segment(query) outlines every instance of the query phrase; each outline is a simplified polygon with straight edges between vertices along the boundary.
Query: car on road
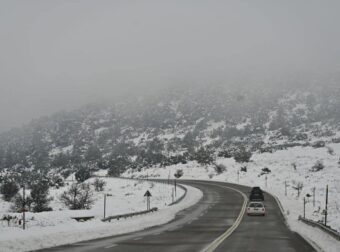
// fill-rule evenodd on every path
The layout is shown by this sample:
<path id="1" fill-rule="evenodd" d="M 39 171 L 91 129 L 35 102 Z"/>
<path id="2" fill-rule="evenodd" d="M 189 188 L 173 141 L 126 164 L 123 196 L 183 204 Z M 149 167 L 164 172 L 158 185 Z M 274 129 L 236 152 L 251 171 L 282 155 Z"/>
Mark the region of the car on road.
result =
<path id="1" fill-rule="evenodd" d="M 265 216 L 266 214 L 266 210 L 264 204 L 261 202 L 251 202 L 248 204 L 247 211 L 247 215 L 260 215 Z"/>
<path id="2" fill-rule="evenodd" d="M 260 193 L 252 193 L 251 195 L 250 193 L 249 200 L 250 201 L 264 201 L 264 195 Z"/>
<path id="3" fill-rule="evenodd" d="M 263 192 L 260 187 L 256 186 L 257 187 L 252 187 L 251 193 L 259 193 L 263 194 Z"/>
<path id="4" fill-rule="evenodd" d="M 250 193 L 249 197 L 249 201 L 264 201 L 264 194 L 260 187 L 253 187 Z"/>

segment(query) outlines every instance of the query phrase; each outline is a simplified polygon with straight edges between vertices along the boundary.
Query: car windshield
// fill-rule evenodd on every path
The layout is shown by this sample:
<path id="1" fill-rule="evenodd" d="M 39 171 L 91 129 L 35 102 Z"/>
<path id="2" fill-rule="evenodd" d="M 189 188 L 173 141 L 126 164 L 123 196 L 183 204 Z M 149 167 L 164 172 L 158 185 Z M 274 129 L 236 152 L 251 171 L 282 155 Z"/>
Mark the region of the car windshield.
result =
<path id="1" fill-rule="evenodd" d="M 261 203 L 250 203 L 249 207 L 259 208 L 263 207 L 263 204 Z"/>

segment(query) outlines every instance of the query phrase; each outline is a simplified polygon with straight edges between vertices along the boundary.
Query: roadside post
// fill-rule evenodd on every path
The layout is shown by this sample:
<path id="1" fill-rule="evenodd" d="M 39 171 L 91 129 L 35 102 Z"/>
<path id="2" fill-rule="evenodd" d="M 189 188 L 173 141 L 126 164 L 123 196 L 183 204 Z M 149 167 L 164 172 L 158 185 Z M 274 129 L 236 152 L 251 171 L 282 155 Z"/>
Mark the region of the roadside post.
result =
<path id="1" fill-rule="evenodd" d="M 23 226 L 23 230 L 25 230 L 26 223 L 25 219 L 26 205 L 25 190 L 25 186 L 23 183 L 23 200 L 22 204 L 23 204 L 22 208 L 22 212 Z"/>
<path id="2" fill-rule="evenodd" d="M 316 187 L 314 187 L 312 188 L 313 196 L 313 207 L 315 207 L 315 195 Z"/>
<path id="3" fill-rule="evenodd" d="M 303 217 L 305 220 L 305 214 L 306 200 L 304 196 L 303 201 Z"/>
<path id="4" fill-rule="evenodd" d="M 328 210 L 328 184 L 326 187 L 326 195 L 325 210 L 325 221 L 324 225 L 327 226 L 327 222 Z"/>
<path id="5" fill-rule="evenodd" d="M 306 205 L 308 202 L 308 200 L 311 196 L 309 193 L 307 194 L 306 195 L 303 199 L 304 211 L 303 209 L 304 214 L 303 212 L 304 219 L 305 217 L 306 213 L 305 215 L 306 209 Z M 307 201 L 306 199 L 307 196 Z"/>
<path id="6" fill-rule="evenodd" d="M 150 193 L 148 189 L 144 195 L 144 197 L 147 197 L 147 210 L 150 210 L 151 209 L 150 204 L 150 197 L 152 197 L 151 193 Z"/>
<path id="7" fill-rule="evenodd" d="M 174 201 L 174 188 L 172 188 L 172 204 Z"/>
<path id="8" fill-rule="evenodd" d="M 287 189 L 288 185 L 286 179 L 285 181 L 285 196 L 287 196 Z"/>
<path id="9" fill-rule="evenodd" d="M 174 180 L 174 185 L 175 197 L 177 197 L 177 186 L 176 177 Z"/>
<path id="10" fill-rule="evenodd" d="M 113 195 L 111 194 L 109 194 L 105 193 L 104 196 L 104 220 L 106 216 L 106 197 L 109 197 Z"/>

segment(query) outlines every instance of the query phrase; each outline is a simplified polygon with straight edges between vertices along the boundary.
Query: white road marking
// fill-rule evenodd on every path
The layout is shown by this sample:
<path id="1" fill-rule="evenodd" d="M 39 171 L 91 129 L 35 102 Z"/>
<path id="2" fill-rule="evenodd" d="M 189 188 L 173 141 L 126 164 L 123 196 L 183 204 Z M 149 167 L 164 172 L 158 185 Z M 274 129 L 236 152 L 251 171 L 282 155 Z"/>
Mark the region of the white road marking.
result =
<path id="1" fill-rule="evenodd" d="M 236 189 L 231 187 L 217 185 L 220 187 L 226 188 L 237 192 L 241 194 L 243 196 L 244 200 L 242 207 L 242 208 L 238 217 L 232 226 L 224 233 L 216 239 L 208 246 L 204 249 L 203 248 L 203 252 L 212 252 L 226 239 L 232 234 L 235 229 L 239 226 L 246 211 L 246 208 L 248 200 L 246 195 L 242 192 Z"/>
<path id="2" fill-rule="evenodd" d="M 115 244 L 111 245 L 103 248 L 107 249 L 117 246 L 117 244 Z"/>
<path id="3" fill-rule="evenodd" d="M 132 240 L 140 240 L 144 237 L 139 237 L 134 239 Z"/>

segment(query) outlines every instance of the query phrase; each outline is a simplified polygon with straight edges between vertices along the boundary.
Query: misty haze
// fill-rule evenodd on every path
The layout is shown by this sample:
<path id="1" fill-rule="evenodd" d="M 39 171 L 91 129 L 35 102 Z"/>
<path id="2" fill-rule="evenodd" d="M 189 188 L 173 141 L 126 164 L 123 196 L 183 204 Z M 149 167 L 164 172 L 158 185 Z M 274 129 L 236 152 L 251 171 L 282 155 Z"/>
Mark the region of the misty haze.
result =
<path id="1" fill-rule="evenodd" d="M 340 91 L 340 1 L 330 0 L 273 1 L 269 0 L 243 1 L 196 1 L 70 0 L 38 1 L 0 0 L 0 251 L 238 251 L 321 251 L 332 252 L 340 251 Z"/>

